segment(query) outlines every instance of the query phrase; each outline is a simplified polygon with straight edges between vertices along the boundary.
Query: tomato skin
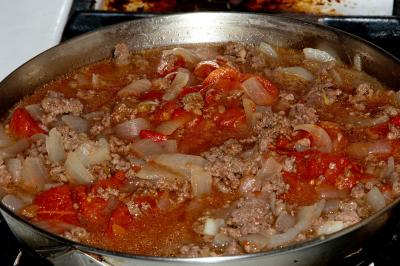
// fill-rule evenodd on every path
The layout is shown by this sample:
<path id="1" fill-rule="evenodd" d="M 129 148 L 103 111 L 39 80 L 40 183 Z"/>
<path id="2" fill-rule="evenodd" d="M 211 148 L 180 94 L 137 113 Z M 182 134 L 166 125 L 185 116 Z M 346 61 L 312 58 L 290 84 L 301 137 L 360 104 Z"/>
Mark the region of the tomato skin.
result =
<path id="1" fill-rule="evenodd" d="M 199 62 L 195 68 L 193 74 L 197 77 L 204 79 L 213 71 L 218 68 L 219 68 L 219 65 L 214 61 L 201 61 L 203 62 Z"/>
<path id="2" fill-rule="evenodd" d="M 158 90 L 156 91 L 149 91 L 140 96 L 140 100 L 160 100 L 163 96 L 165 92 L 163 91 Z"/>
<path id="3" fill-rule="evenodd" d="M 11 132 L 15 137 L 20 138 L 27 138 L 39 133 L 45 133 L 45 131 L 39 127 L 38 123 L 32 118 L 28 111 L 24 108 L 17 108 L 14 112 L 11 118 L 9 126 Z"/>
<path id="4" fill-rule="evenodd" d="M 245 123 L 246 119 L 245 113 L 243 109 L 239 108 L 232 108 L 227 110 L 222 114 L 216 117 L 216 122 L 217 126 L 221 127 L 232 128 L 236 128 L 241 124 Z"/>
<path id="5" fill-rule="evenodd" d="M 141 130 L 139 134 L 139 136 L 143 139 L 150 139 L 154 141 L 155 142 L 159 142 L 167 140 L 167 136 L 161 133 L 156 132 L 151 130 Z"/>
<path id="6" fill-rule="evenodd" d="M 34 200 L 34 204 L 38 205 L 37 218 L 40 220 L 48 220 L 59 221 L 64 222 L 69 224 L 80 225 L 77 218 L 76 211 L 73 207 L 72 193 L 70 187 L 67 185 L 60 185 L 62 186 L 55 187 L 43 192 L 37 196 Z"/>
<path id="7" fill-rule="evenodd" d="M 238 71 L 232 68 L 226 67 L 222 67 L 214 70 L 215 71 L 210 72 L 203 82 L 204 87 L 205 86 L 212 86 L 221 90 L 228 90 L 237 89 L 240 84 L 241 73 Z"/>

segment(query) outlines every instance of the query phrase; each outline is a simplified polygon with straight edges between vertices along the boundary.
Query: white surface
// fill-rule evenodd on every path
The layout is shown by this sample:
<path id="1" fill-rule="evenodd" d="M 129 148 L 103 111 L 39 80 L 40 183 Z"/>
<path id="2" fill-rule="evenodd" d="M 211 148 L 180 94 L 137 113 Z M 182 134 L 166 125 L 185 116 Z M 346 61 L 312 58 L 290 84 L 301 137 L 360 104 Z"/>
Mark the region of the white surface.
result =
<path id="1" fill-rule="evenodd" d="M 72 4 L 72 0 L 0 0 L 0 81 L 15 69 L 34 56 L 59 43 Z"/>
<path id="2" fill-rule="evenodd" d="M 338 14 L 349 15 L 379 15 L 383 16 L 388 15 L 392 15 L 393 13 L 394 0 L 341 0 L 339 4 L 335 1 L 331 1 L 331 3 L 321 10 L 328 10 L 334 8 Z"/>

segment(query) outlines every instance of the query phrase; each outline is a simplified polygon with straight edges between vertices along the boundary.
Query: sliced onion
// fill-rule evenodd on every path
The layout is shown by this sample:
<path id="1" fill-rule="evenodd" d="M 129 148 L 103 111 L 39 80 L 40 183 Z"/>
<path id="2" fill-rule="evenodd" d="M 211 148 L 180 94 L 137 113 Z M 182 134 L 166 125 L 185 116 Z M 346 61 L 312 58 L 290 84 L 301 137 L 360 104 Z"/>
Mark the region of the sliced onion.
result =
<path id="1" fill-rule="evenodd" d="M 148 180 L 153 180 L 164 179 L 169 181 L 178 180 L 184 178 L 182 175 L 176 172 L 172 172 L 170 169 L 151 162 L 149 162 L 142 167 L 136 175 L 137 177 Z"/>
<path id="2" fill-rule="evenodd" d="M 320 235 L 326 235 L 331 234 L 338 231 L 342 230 L 344 227 L 344 223 L 341 221 L 328 221 L 323 224 L 317 229 L 317 234 Z"/>
<path id="3" fill-rule="evenodd" d="M 80 159 L 75 152 L 72 152 L 68 153 L 67 158 L 65 162 L 65 166 L 66 172 L 69 178 L 72 183 L 81 184 L 87 184 L 91 183 L 94 179 L 94 178 L 91 173 L 87 170 Z"/>
<path id="4" fill-rule="evenodd" d="M 390 156 L 388 159 L 387 164 L 386 177 L 391 176 L 391 175 L 395 170 L 395 164 L 393 156 Z"/>
<path id="5" fill-rule="evenodd" d="M 212 177 L 210 173 L 204 170 L 202 166 L 192 164 L 191 166 L 190 164 L 190 174 L 192 191 L 195 197 L 196 196 L 200 196 L 204 194 L 210 193 L 212 188 Z"/>
<path id="6" fill-rule="evenodd" d="M 218 248 L 222 248 L 226 246 L 230 243 L 234 241 L 233 239 L 229 237 L 225 234 L 219 233 L 217 233 L 214 238 L 212 244 L 213 246 Z"/>
<path id="7" fill-rule="evenodd" d="M 34 120 L 39 121 L 41 120 L 41 118 L 44 114 L 43 109 L 42 109 L 40 104 L 34 104 L 26 106 L 25 107 L 25 108 L 29 113 Z"/>
<path id="8" fill-rule="evenodd" d="M 178 129 L 184 126 L 188 119 L 184 117 L 179 117 L 174 119 L 162 122 L 159 126 L 156 127 L 155 131 L 162 134 L 166 135 L 170 135 Z"/>
<path id="9" fill-rule="evenodd" d="M 92 165 L 99 164 L 103 162 L 111 159 L 110 152 L 110 150 L 108 142 L 103 138 L 102 138 L 98 140 L 96 144 L 86 143 L 85 143 L 81 145 L 73 152 L 80 161 L 85 167 L 88 167 Z"/>
<path id="10" fill-rule="evenodd" d="M 325 213 L 329 213 L 334 212 L 338 210 L 340 206 L 340 200 L 336 199 L 327 199 L 323 211 Z"/>
<path id="11" fill-rule="evenodd" d="M 317 49 L 311 48 L 304 48 L 303 51 L 306 59 L 311 60 L 313 60 L 323 62 L 335 61 L 337 59 L 330 54 L 328 52 Z"/>
<path id="12" fill-rule="evenodd" d="M 296 125 L 294 128 L 295 132 L 297 130 L 302 130 L 306 131 L 311 134 L 315 145 L 318 149 L 319 150 L 323 152 L 331 152 L 332 150 L 332 141 L 330 137 L 326 131 L 322 128 L 316 125 L 312 124 L 299 124 L 301 125 Z"/>
<path id="13" fill-rule="evenodd" d="M 0 149 L 0 160 L 6 159 L 8 158 L 15 157 L 18 153 L 22 152 L 29 147 L 29 143 L 26 139 L 22 139 L 8 146 L 1 148 Z"/>
<path id="14" fill-rule="evenodd" d="M 20 159 L 16 158 L 10 158 L 12 159 L 7 159 L 5 163 L 7 168 L 7 169 L 13 178 L 13 180 L 16 184 L 17 183 L 20 181 L 22 168 L 22 163 Z"/>
<path id="15" fill-rule="evenodd" d="M 270 45 L 264 42 L 261 42 L 259 46 L 259 50 L 269 57 L 277 59 L 279 57 L 278 54 L 274 48 Z"/>
<path id="16" fill-rule="evenodd" d="M 262 249 L 267 245 L 269 240 L 268 237 L 265 236 L 261 234 L 249 234 L 239 238 L 239 243 L 243 246 L 251 246 L 252 250 L 256 251 L 260 251 Z"/>
<path id="17" fill-rule="evenodd" d="M 319 186 L 317 190 L 319 193 L 320 198 L 327 199 L 337 199 L 344 198 L 348 197 L 348 192 L 344 190 L 340 190 L 332 186 Z"/>
<path id="18" fill-rule="evenodd" d="M 241 83 L 241 84 L 247 96 L 254 102 L 258 105 L 268 105 L 274 102 L 275 98 L 271 95 L 268 92 L 261 83 L 261 82 L 258 81 L 256 77 L 252 77 Z"/>
<path id="19" fill-rule="evenodd" d="M 190 77 L 189 73 L 181 71 L 178 71 L 175 76 L 175 77 L 167 91 L 163 96 L 162 100 L 169 101 L 175 99 L 182 90 L 184 86 L 186 86 L 188 84 L 189 78 Z"/>
<path id="20" fill-rule="evenodd" d="M 150 124 L 146 119 L 142 118 L 137 118 L 130 120 L 119 124 L 115 126 L 113 130 L 118 136 L 129 139 L 133 139 L 135 137 L 139 135 L 140 131 L 146 129 L 150 128 Z"/>
<path id="21" fill-rule="evenodd" d="M 178 153 L 174 153 L 176 154 L 160 154 L 153 157 L 152 160 L 158 164 L 159 164 L 174 170 L 174 171 L 179 173 L 185 176 L 190 176 L 190 167 L 191 165 L 195 165 L 203 167 L 205 163 L 205 159 L 199 156 L 194 155 L 190 155 Z"/>
<path id="22" fill-rule="evenodd" d="M 277 70 L 282 72 L 286 74 L 293 75 L 303 79 L 303 80 L 311 82 L 314 78 L 314 75 L 306 69 L 302 67 L 296 66 L 297 67 L 292 67 L 278 68 Z"/>
<path id="23" fill-rule="evenodd" d="M 178 145 L 176 140 L 168 139 L 170 140 L 168 140 L 161 142 L 160 143 L 163 149 L 166 153 L 177 153 L 178 149 Z"/>
<path id="24" fill-rule="evenodd" d="M 220 219 L 206 218 L 206 219 L 203 232 L 204 235 L 208 235 L 215 236 L 218 232 L 220 228 L 221 227 L 225 225 L 225 223 L 224 219 Z"/>
<path id="25" fill-rule="evenodd" d="M 53 162 L 60 162 L 65 160 L 65 153 L 63 141 L 61 134 L 58 132 L 56 128 L 52 128 L 49 132 L 49 136 L 47 137 L 46 138 L 45 144 L 47 152 L 48 152 L 49 160 Z"/>
<path id="26" fill-rule="evenodd" d="M 6 207 L 16 213 L 18 213 L 20 209 L 24 207 L 25 206 L 25 202 L 24 204 L 23 200 L 16 196 L 11 194 L 7 194 L 9 195 L 4 196 L 2 200 L 1 201 Z"/>
<path id="27" fill-rule="evenodd" d="M 61 119 L 67 126 L 71 128 L 78 133 L 83 133 L 87 132 L 89 128 L 89 124 L 87 120 L 77 116 L 71 115 L 63 115 Z"/>
<path id="28" fill-rule="evenodd" d="M 276 218 L 275 225 L 276 229 L 280 231 L 281 232 L 285 232 L 290 228 L 294 226 L 296 222 L 295 217 L 292 216 L 285 212 L 281 212 L 277 219 Z"/>
<path id="29" fill-rule="evenodd" d="M 246 117 L 247 124 L 251 127 L 252 127 L 255 125 L 256 119 L 255 114 L 256 108 L 256 104 L 251 100 L 247 98 L 243 98 L 242 102 Z"/>
<path id="30" fill-rule="evenodd" d="M 12 142 L 10 138 L 6 133 L 4 129 L 4 127 L 1 123 L 0 125 L 0 148 L 3 147 L 10 145 Z"/>
<path id="31" fill-rule="evenodd" d="M 147 79 L 141 79 L 139 80 L 135 80 L 133 81 L 128 85 L 123 88 L 118 92 L 118 96 L 123 97 L 131 96 L 132 95 L 138 97 L 140 96 L 151 89 L 152 83 Z"/>
<path id="32" fill-rule="evenodd" d="M 136 141 L 132 144 L 132 148 L 136 153 L 139 157 L 147 159 L 148 158 L 153 155 L 165 153 L 161 145 L 149 139 L 142 139 L 137 141 Z"/>
<path id="33" fill-rule="evenodd" d="M 21 173 L 22 177 L 21 182 L 22 180 L 22 185 L 26 188 L 32 191 L 39 191 L 43 189 L 48 177 L 48 171 L 39 157 L 27 157 L 24 161 L 22 165 L 22 169 Z"/>
<path id="34" fill-rule="evenodd" d="M 270 157 L 265 161 L 263 162 L 262 167 L 258 172 L 256 176 L 256 178 L 268 178 L 268 179 L 272 178 L 280 173 L 283 167 L 283 166 L 272 157 Z"/>
<path id="35" fill-rule="evenodd" d="M 387 122 L 390 118 L 386 115 L 384 115 L 374 118 L 369 118 L 357 120 L 352 123 L 355 127 L 363 127 L 361 128 L 367 127 L 371 127 L 379 125 Z"/>
<path id="36" fill-rule="evenodd" d="M 377 211 L 385 207 L 386 205 L 385 199 L 383 194 L 381 192 L 377 187 L 373 187 L 367 194 L 366 197 L 367 201 L 372 208 L 373 210 Z"/>
<path id="37" fill-rule="evenodd" d="M 290 228 L 284 233 L 273 235 L 268 237 L 266 245 L 269 248 L 273 248 L 278 247 L 295 239 L 297 235 L 303 231 L 308 229 L 312 224 L 313 220 L 320 216 L 325 204 L 325 200 L 322 200 L 310 206 L 300 207 L 298 212 L 297 219 L 297 223 L 291 228 Z"/>
<path id="38" fill-rule="evenodd" d="M 354 55 L 353 61 L 353 65 L 354 69 L 356 69 L 358 71 L 362 71 L 362 60 L 361 55 L 357 53 L 357 54 Z"/>
<path id="39" fill-rule="evenodd" d="M 357 158 L 364 158 L 370 154 L 389 154 L 392 152 L 392 148 L 389 142 L 384 140 L 377 140 L 379 141 L 371 142 L 359 142 L 353 143 L 348 146 L 346 152 L 351 156 Z"/>
<path id="40" fill-rule="evenodd" d="M 188 63 L 191 65 L 195 65 L 202 59 L 193 52 L 192 51 L 185 48 L 178 47 L 171 50 L 167 50 L 163 51 L 163 55 L 173 54 L 176 55 L 183 57 L 186 63 Z"/>

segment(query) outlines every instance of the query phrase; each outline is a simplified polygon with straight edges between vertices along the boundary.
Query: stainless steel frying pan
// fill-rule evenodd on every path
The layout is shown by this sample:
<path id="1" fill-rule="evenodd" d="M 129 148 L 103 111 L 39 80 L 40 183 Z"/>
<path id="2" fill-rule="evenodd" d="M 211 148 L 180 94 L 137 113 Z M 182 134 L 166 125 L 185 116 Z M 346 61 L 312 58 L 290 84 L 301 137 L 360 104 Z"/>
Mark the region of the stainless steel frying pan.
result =
<path id="1" fill-rule="evenodd" d="M 257 43 L 264 41 L 274 45 L 297 48 L 316 47 L 322 43 L 335 50 L 343 62 L 350 62 L 356 53 L 361 55 L 364 71 L 376 77 L 382 82 L 394 88 L 400 84 L 400 61 L 384 51 L 349 34 L 326 27 L 288 18 L 262 15 L 229 13 L 193 13 L 192 14 L 165 16 L 129 22 L 112 26 L 87 34 L 66 42 L 39 55 L 16 70 L 0 83 L 0 111 L 3 113 L 24 96 L 32 93 L 36 87 L 78 67 L 98 61 L 111 56 L 114 46 L 121 42 L 127 43 L 131 50 L 183 44 L 236 41 L 241 42 Z M 56 265 L 197 265 L 202 264 L 225 265 L 319 265 L 331 262 L 334 258 L 348 255 L 390 225 L 392 216 L 399 211 L 396 207 L 400 199 L 396 201 L 367 219 L 351 227 L 331 235 L 269 252 L 247 255 L 188 259 L 184 258 L 168 258 L 140 256 L 109 251 L 73 242 L 47 232 L 20 218 L 4 206 L 0 204 L 0 211 L 16 237 L 23 243 L 41 255 L 46 257 Z"/>

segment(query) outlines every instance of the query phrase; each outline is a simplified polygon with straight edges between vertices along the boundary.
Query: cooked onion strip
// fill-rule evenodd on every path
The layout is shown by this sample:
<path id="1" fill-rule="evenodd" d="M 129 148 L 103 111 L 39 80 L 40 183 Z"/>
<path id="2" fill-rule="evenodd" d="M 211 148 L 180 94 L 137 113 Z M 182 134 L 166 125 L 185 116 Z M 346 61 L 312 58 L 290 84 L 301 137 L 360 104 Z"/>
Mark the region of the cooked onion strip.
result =
<path id="1" fill-rule="evenodd" d="M 77 116 L 71 115 L 65 115 L 61 117 L 61 119 L 67 126 L 71 128 L 78 133 L 83 133 L 87 132 L 89 128 L 89 124 L 87 120 Z"/>
<path id="2" fill-rule="evenodd" d="M 219 219 L 221 218 L 216 219 L 210 218 L 206 218 L 206 220 L 204 226 L 203 234 L 206 235 L 208 235 L 215 236 L 218 232 L 220 228 L 221 227 L 225 225 L 225 223 L 224 219 Z"/>
<path id="3" fill-rule="evenodd" d="M 47 180 L 48 175 L 48 171 L 39 157 L 27 157 L 24 161 L 22 165 L 21 175 L 22 175 L 21 181 L 23 187 L 31 191 L 37 192 L 42 190 Z"/>
<path id="4" fill-rule="evenodd" d="M 24 204 L 23 200 L 16 196 L 11 194 L 8 194 L 3 197 L 1 201 L 6 207 L 16 213 L 18 213 L 21 208 L 24 207 L 25 203 Z"/>
<path id="5" fill-rule="evenodd" d="M 306 69 L 302 67 L 296 66 L 295 67 L 291 67 L 279 68 L 276 70 L 282 72 L 285 74 L 286 74 L 298 77 L 306 81 L 311 81 L 314 79 L 314 75 Z"/>
<path id="6" fill-rule="evenodd" d="M 12 158 L 6 160 L 6 165 L 7 169 L 10 173 L 12 177 L 14 182 L 17 183 L 20 181 L 22 168 L 22 163 L 20 159 L 18 158 Z"/>
<path id="7" fill-rule="evenodd" d="M 18 153 L 22 152 L 29 147 L 29 143 L 26 139 L 22 139 L 5 147 L 0 148 L 0 160 L 6 159 L 8 158 L 15 157 Z"/>
<path id="8" fill-rule="evenodd" d="M 353 143 L 348 146 L 346 152 L 351 156 L 355 158 L 364 158 L 370 154 L 387 154 L 391 153 L 392 149 L 391 145 L 388 141 L 382 140 L 377 140 L 379 141 L 371 142 L 359 142 Z"/>
<path id="9" fill-rule="evenodd" d="M 164 153 L 164 151 L 161 145 L 155 142 L 150 139 L 143 139 L 136 141 L 132 144 L 132 148 L 136 153 L 139 157 L 146 159 L 153 155 L 158 154 Z"/>
<path id="10" fill-rule="evenodd" d="M 114 127 L 113 129 L 114 133 L 120 137 L 122 137 L 128 139 L 132 139 L 139 135 L 140 131 L 143 130 L 150 128 L 150 124 L 146 119 L 142 118 L 134 118 L 136 119 L 129 120 L 119 124 Z"/>
<path id="11" fill-rule="evenodd" d="M 211 192 L 212 184 L 212 177 L 210 173 L 204 170 L 202 166 L 192 164 L 191 166 L 190 164 L 190 176 L 192 191 L 195 197 L 196 196 L 200 196 Z"/>
<path id="12" fill-rule="evenodd" d="M 118 96 L 123 97 L 134 96 L 138 97 L 140 96 L 151 89 L 152 83 L 147 79 L 142 79 L 138 80 L 135 80 L 123 88 L 118 92 Z"/>
<path id="13" fill-rule="evenodd" d="M 67 154 L 67 158 L 65 162 L 65 166 L 66 172 L 69 178 L 72 183 L 81 184 L 87 184 L 91 183 L 94 179 L 94 178 L 91 173 L 87 170 L 80 159 L 75 152 L 71 152 Z"/>
<path id="14" fill-rule="evenodd" d="M 331 152 L 332 150 L 332 141 L 330 137 L 326 131 L 323 128 L 313 124 L 303 124 L 299 125 L 296 125 L 294 128 L 295 132 L 297 130 L 302 130 L 306 131 L 312 135 L 313 141 L 315 145 L 318 149 L 319 150 L 323 152 Z"/>
<path id="15" fill-rule="evenodd" d="M 277 59 L 279 56 L 275 49 L 270 45 L 264 42 L 261 42 L 259 46 L 259 50 L 269 57 Z"/>
<path id="16" fill-rule="evenodd" d="M 155 130 L 157 132 L 166 135 L 170 135 L 180 128 L 183 127 L 188 120 L 186 117 L 179 117 L 174 119 L 162 122 Z"/>
<path id="17" fill-rule="evenodd" d="M 317 49 L 311 48 L 304 48 L 303 51 L 306 59 L 311 60 L 322 62 L 325 62 L 336 61 L 335 57 L 334 57 L 330 54 L 328 52 Z"/>
<path id="18" fill-rule="evenodd" d="M 65 153 L 64 146 L 61 134 L 58 132 L 56 128 L 52 128 L 49 132 L 49 136 L 47 138 L 46 136 L 45 144 L 46 148 L 49 158 L 50 161 L 55 162 L 60 162 L 65 160 Z"/>
<path id="19" fill-rule="evenodd" d="M 367 201 L 374 211 L 377 211 L 385 207 L 386 205 L 385 199 L 383 194 L 381 192 L 377 187 L 373 187 L 367 194 L 366 197 Z"/>
<path id="20" fill-rule="evenodd" d="M 271 95 L 268 92 L 264 87 L 262 83 L 255 77 L 251 77 L 241 83 L 243 89 L 248 97 L 254 102 L 258 105 L 269 105 L 275 101 L 275 98 Z"/>
<path id="21" fill-rule="evenodd" d="M 183 87 L 187 85 L 190 77 L 189 73 L 181 71 L 178 71 L 175 76 L 175 77 L 167 91 L 163 96 L 162 100 L 169 101 L 175 99 L 180 92 L 182 91 Z"/>
<path id="22" fill-rule="evenodd" d="M 251 100 L 247 98 L 243 98 L 242 102 L 244 109 L 248 126 L 252 129 L 256 122 L 255 110 L 256 112 L 256 107 L 255 103 Z"/>

